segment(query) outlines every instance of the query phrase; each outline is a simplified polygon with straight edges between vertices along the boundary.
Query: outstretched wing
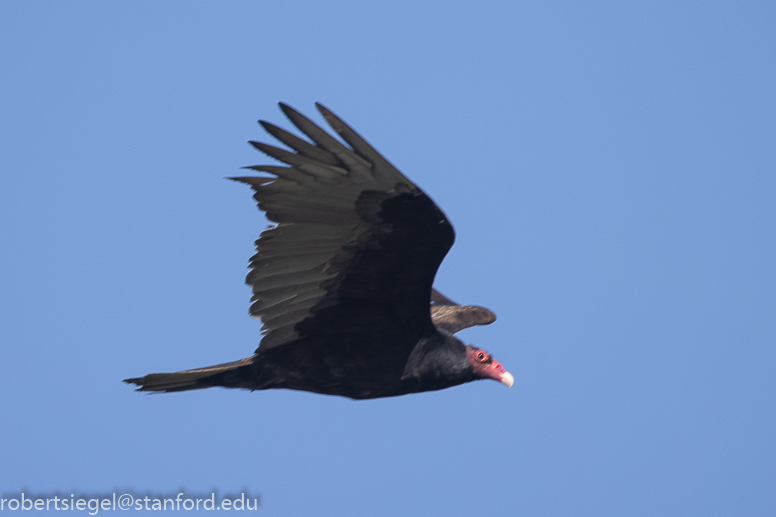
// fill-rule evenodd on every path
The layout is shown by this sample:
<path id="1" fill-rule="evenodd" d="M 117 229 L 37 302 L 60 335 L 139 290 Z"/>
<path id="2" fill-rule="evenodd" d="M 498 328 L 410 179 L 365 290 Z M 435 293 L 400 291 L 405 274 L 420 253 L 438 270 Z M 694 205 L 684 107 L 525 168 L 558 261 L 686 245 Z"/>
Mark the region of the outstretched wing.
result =
<path id="1" fill-rule="evenodd" d="M 257 149 L 287 165 L 246 167 L 273 176 L 231 178 L 252 185 L 259 207 L 276 225 L 265 230 L 256 242 L 257 253 L 252 257 L 246 281 L 254 290 L 249 314 L 262 319 L 264 335 L 257 352 L 288 344 L 304 337 L 331 338 L 363 343 L 363 347 L 388 345 L 387 337 L 399 332 L 406 338 L 407 354 L 421 336 L 434 330 L 429 308 L 432 283 L 438 267 L 454 241 L 454 231 L 446 217 L 433 201 L 343 122 L 320 104 L 315 106 L 346 145 L 288 106 L 280 103 L 281 110 L 311 143 L 265 121 L 259 124 L 292 151 L 257 142 L 250 142 Z"/>
<path id="2" fill-rule="evenodd" d="M 431 294 L 431 315 L 433 323 L 447 332 L 452 334 L 469 327 L 477 325 L 485 325 L 493 323 L 496 319 L 496 315 L 486 308 L 474 306 L 463 306 L 457 304 L 434 289 Z"/>

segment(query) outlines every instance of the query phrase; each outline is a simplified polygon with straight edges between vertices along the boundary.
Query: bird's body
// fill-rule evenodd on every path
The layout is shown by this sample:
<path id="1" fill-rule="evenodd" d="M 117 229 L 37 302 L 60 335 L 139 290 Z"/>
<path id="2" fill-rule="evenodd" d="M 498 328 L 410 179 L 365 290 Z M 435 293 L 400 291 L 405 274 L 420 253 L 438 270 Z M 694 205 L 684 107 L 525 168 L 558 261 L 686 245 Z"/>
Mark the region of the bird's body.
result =
<path id="1" fill-rule="evenodd" d="M 492 378 L 511 386 L 514 378 L 485 352 L 460 342 L 452 334 L 468 326 L 491 323 L 496 317 L 485 308 L 457 305 L 432 289 L 435 273 L 454 240 L 453 228 L 433 201 L 331 112 L 317 104 L 325 119 L 350 147 L 342 144 L 293 109 L 281 104 L 281 108 L 294 124 L 312 140 L 312 144 L 262 120 L 262 126 L 296 153 L 251 141 L 256 148 L 291 167 L 266 166 L 247 167 L 273 176 L 232 178 L 252 186 L 260 208 L 277 224 L 261 233 L 246 282 L 254 289 L 250 314 L 262 320 L 265 333 L 254 356 L 236 362 L 188 371 L 154 374 L 125 381 L 138 385 L 141 391 L 180 391 L 218 386 L 255 390 L 282 388 L 363 399 L 442 389 L 481 378 Z"/>
<path id="2" fill-rule="evenodd" d="M 359 353 L 367 347 L 359 345 L 334 345 L 328 340 L 303 338 L 287 349 L 269 350 L 238 362 L 210 368 L 224 369 L 199 379 L 196 388 L 219 386 L 255 390 L 281 388 L 344 396 L 355 399 L 369 399 L 442 389 L 476 379 L 475 375 L 461 376 L 460 372 L 466 363 L 466 346 L 454 337 L 441 331 L 417 341 L 413 354 L 406 358 L 389 354 L 380 355 Z M 390 340 L 388 346 L 378 348 L 388 349 L 398 341 Z M 183 373 L 177 372 L 171 374 L 151 374 L 162 376 Z M 180 391 L 174 388 L 165 391 Z M 182 389 L 193 389 L 187 385 Z M 439 355 L 438 350 L 446 351 Z"/>

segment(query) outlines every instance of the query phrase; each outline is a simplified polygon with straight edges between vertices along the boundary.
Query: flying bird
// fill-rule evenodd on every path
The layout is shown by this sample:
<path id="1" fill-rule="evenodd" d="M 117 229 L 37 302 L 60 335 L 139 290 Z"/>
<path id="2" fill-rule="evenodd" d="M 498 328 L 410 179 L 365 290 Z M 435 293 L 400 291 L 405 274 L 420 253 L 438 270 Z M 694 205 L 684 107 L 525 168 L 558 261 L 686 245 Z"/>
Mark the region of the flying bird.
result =
<path id="1" fill-rule="evenodd" d="M 140 391 L 172 392 L 217 387 L 257 390 L 284 388 L 359 399 L 379 398 L 442 389 L 480 379 L 493 379 L 511 387 L 515 379 L 489 353 L 453 337 L 461 329 L 495 322 L 495 314 L 482 307 L 458 305 L 432 288 L 437 269 L 454 242 L 454 228 L 434 202 L 352 129 L 320 103 L 315 105 L 342 142 L 290 107 L 281 102 L 280 109 L 309 141 L 265 121 L 258 121 L 267 132 L 291 150 L 251 141 L 255 148 L 287 166 L 259 165 L 245 168 L 270 175 L 228 178 L 251 186 L 259 208 L 274 225 L 261 232 L 246 280 L 253 292 L 250 315 L 261 320 L 263 336 L 253 356 L 233 362 L 203 368 L 125 379 Z"/>

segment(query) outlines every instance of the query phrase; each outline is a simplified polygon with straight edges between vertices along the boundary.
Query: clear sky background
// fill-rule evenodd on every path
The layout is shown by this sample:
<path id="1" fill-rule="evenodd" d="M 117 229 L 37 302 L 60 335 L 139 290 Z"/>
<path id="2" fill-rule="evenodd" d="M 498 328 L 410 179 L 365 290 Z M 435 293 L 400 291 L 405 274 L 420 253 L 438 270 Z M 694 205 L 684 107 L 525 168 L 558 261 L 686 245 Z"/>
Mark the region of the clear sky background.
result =
<path id="1" fill-rule="evenodd" d="M 689 516 L 773 515 L 776 498 L 776 8 L 773 2 L 157 2 L 5 2 L 0 3 L 0 443 L 0 492 L 64 494 L 250 492 L 263 498 L 258 514 L 280 516 L 346 515 Z M 314 100 L 329 106 L 436 200 L 456 227 L 457 241 L 437 276 L 436 287 L 456 301 L 487 306 L 500 316 L 495 324 L 462 332 L 463 339 L 487 349 L 516 376 L 513 389 L 485 380 L 440 392 L 363 402 L 291 391 L 250 392 L 219 389 L 164 395 L 136 394 L 121 378 L 221 363 L 251 355 L 260 338 L 260 323 L 247 317 L 250 290 L 243 283 L 254 240 L 267 223 L 245 186 L 224 180 L 246 165 L 272 162 L 245 143 L 250 139 L 270 140 L 256 123 L 260 117 L 290 128 L 276 104 L 282 100 L 318 120 Z"/>

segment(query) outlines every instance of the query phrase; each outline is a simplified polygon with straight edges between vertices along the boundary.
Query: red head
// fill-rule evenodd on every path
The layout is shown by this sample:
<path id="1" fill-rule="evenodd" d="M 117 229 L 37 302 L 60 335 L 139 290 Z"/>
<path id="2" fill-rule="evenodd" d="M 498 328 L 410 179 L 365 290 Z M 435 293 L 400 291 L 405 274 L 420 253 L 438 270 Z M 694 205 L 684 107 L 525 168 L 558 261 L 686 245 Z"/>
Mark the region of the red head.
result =
<path id="1" fill-rule="evenodd" d="M 513 386 L 514 378 L 499 362 L 492 358 L 490 354 L 480 349 L 466 344 L 467 361 L 476 375 L 481 378 L 487 378 L 499 381 L 509 387 Z"/>

